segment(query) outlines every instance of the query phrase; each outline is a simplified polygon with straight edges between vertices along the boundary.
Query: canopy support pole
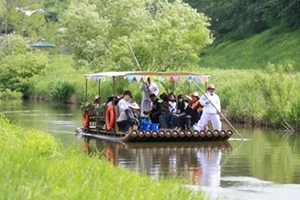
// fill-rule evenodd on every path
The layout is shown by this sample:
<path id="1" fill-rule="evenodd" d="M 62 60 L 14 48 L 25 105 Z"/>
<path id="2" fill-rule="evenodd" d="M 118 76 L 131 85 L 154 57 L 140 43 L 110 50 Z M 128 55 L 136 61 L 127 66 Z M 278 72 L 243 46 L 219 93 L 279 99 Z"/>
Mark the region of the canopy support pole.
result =
<path id="1" fill-rule="evenodd" d="M 113 96 L 115 93 L 115 76 L 111 77 L 113 78 Z"/>
<path id="2" fill-rule="evenodd" d="M 101 96 L 100 92 L 101 90 L 100 86 L 101 88 L 101 79 L 99 77 L 98 82 L 98 94 Z"/>
<path id="3" fill-rule="evenodd" d="M 86 81 L 85 94 L 85 103 L 87 100 L 87 90 L 88 84 L 87 79 L 86 77 Z"/>

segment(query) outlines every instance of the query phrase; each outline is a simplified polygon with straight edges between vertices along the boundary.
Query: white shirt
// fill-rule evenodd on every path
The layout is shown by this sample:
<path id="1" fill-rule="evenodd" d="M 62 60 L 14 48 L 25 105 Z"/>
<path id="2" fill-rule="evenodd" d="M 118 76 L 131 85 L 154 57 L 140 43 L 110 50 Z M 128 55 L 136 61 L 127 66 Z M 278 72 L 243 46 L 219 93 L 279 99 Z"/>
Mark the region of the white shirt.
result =
<path id="1" fill-rule="evenodd" d="M 219 111 L 221 112 L 221 108 L 219 96 L 218 95 L 214 93 L 206 92 L 205 95 L 202 95 L 199 100 L 200 104 L 205 107 L 203 107 L 203 112 L 213 114 L 217 113 L 217 111 L 217 110 Z M 208 103 L 207 100 L 210 99 L 211 101 L 211 103 Z M 216 107 L 217 109 L 216 111 Z"/>
<path id="2" fill-rule="evenodd" d="M 159 92 L 159 89 L 156 83 L 152 82 L 151 83 L 150 85 L 148 82 L 143 83 L 140 87 L 140 91 L 141 89 L 143 92 L 143 94 L 142 99 L 145 100 L 150 100 L 149 96 L 153 93 L 154 94 L 157 96 Z"/>
<path id="3" fill-rule="evenodd" d="M 129 101 L 127 101 L 123 98 L 118 102 L 119 112 L 120 113 L 121 113 L 127 109 L 129 105 Z"/>

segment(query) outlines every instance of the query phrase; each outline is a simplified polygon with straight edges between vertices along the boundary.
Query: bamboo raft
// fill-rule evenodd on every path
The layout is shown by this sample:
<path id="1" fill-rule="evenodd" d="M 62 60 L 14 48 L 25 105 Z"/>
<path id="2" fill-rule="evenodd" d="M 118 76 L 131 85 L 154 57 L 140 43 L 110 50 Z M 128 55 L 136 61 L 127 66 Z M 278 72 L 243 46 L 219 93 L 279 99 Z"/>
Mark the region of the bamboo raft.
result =
<path id="1" fill-rule="evenodd" d="M 215 130 L 213 131 L 209 130 L 205 132 L 206 131 L 179 131 L 170 129 L 154 131 L 148 130 L 133 130 L 128 134 L 118 134 L 107 132 L 101 132 L 95 133 L 87 132 L 87 130 L 83 128 L 78 127 L 75 131 L 76 131 L 76 137 L 80 138 L 83 137 L 90 137 L 107 140 L 121 142 L 186 142 L 209 141 L 225 141 L 229 139 L 233 134 L 232 130 L 226 130 L 228 131 L 223 130 L 219 131 Z"/>

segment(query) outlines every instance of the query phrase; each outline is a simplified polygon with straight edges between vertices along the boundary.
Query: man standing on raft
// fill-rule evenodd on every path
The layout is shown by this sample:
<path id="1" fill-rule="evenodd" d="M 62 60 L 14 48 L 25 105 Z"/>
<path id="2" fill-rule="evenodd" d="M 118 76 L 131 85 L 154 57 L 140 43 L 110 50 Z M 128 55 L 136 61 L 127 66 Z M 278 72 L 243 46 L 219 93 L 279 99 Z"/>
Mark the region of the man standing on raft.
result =
<path id="1" fill-rule="evenodd" d="M 199 102 L 203 107 L 203 112 L 201 117 L 194 129 L 199 130 L 204 130 L 204 129 L 210 119 L 213 129 L 216 130 L 220 131 L 222 125 L 220 119 L 221 108 L 220 99 L 218 95 L 214 93 L 215 89 L 214 85 L 210 84 L 207 89 L 207 92 L 203 94 L 200 98 Z"/>
<path id="2" fill-rule="evenodd" d="M 151 80 L 149 76 L 147 79 L 147 82 L 145 82 L 140 86 L 140 90 L 144 91 L 143 92 L 141 104 L 141 117 L 146 117 L 148 116 L 144 113 L 145 111 L 147 112 L 151 110 L 152 108 L 152 103 L 150 99 L 150 94 L 155 94 L 157 96 L 159 92 L 159 89 L 156 83 L 151 82 Z"/>

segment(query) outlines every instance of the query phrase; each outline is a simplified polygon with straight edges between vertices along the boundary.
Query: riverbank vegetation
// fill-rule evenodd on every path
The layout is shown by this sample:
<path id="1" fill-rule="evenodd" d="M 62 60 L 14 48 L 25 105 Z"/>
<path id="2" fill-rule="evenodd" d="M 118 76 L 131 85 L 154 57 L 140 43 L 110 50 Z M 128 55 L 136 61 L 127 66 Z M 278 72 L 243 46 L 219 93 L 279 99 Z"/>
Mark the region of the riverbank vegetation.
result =
<path id="1" fill-rule="evenodd" d="M 41 58 L 38 65 L 33 57 L 30 61 L 35 65 L 25 63 L 21 65 L 21 61 L 12 57 L 8 59 L 4 52 L 5 48 L 0 49 L 0 54 L 5 56 L 0 58 L 4 71 L 10 74 L 1 78 L 0 98 L 17 97 L 21 96 L 48 101 L 57 101 L 66 103 L 92 100 L 95 94 L 99 93 L 97 82 L 88 81 L 89 88 L 86 100 L 85 93 L 85 81 L 83 74 L 94 72 L 113 70 L 117 71 L 130 70 L 149 70 L 154 71 L 179 70 L 190 71 L 212 75 L 209 83 L 214 83 L 222 100 L 222 107 L 228 111 L 228 115 L 231 119 L 242 123 L 272 126 L 282 130 L 299 130 L 298 97 L 299 85 L 296 81 L 299 77 L 300 64 L 300 52 L 298 12 L 295 12 L 299 2 L 294 0 L 282 2 L 278 0 L 254 2 L 250 0 L 240 2 L 216 1 L 185 1 L 199 12 L 179 1 L 171 3 L 156 1 L 129 1 L 103 1 L 95 3 L 83 1 L 79 4 L 75 1 L 69 1 L 62 5 L 57 2 L 47 1 L 34 3 L 35 8 L 40 4 L 44 4 L 46 21 L 40 33 L 72 49 L 72 54 L 59 56 L 55 55 L 45 56 L 47 51 L 35 51 L 34 55 L 27 53 L 26 57 L 30 58 L 38 53 Z M 126 80 L 117 80 L 116 87 L 116 93 L 121 94 L 125 88 L 133 91 L 134 99 L 139 102 L 140 93 L 137 89 L 140 83 L 129 84 Z M 180 82 L 175 84 L 165 82 L 169 91 L 186 94 L 198 89 L 187 82 Z M 100 81 L 101 94 L 104 100 L 113 93 L 110 79 Z M 8 27 L 20 32 L 20 24 L 12 23 Z M 14 4 L 9 2 L 7 11 L 12 17 Z M 37 73 L 33 76 L 31 66 L 40 67 Z M 58 34 L 51 35 L 44 32 L 47 28 Z M 36 29 L 28 26 L 28 34 Z M 5 14 L 0 15 L 0 20 L 5 19 Z M 11 83 L 9 87 L 4 87 L 6 83 Z M 166 89 L 160 85 L 161 92 Z M 23 14 L 19 12 L 17 18 Z"/>
<path id="2" fill-rule="evenodd" d="M 163 199 L 161 200 L 170 199 L 204 199 L 204 195 L 199 191 L 192 191 L 184 186 L 179 181 L 173 180 L 156 180 L 146 176 L 137 174 L 121 168 L 115 167 L 106 161 L 99 158 L 98 154 L 88 156 L 75 149 L 65 147 L 61 144 L 57 143 L 52 135 L 38 131 L 22 128 L 12 125 L 2 116 L 0 119 L 0 144 L 1 174 L 0 183 L 2 188 L 0 194 L 2 199 Z"/>

